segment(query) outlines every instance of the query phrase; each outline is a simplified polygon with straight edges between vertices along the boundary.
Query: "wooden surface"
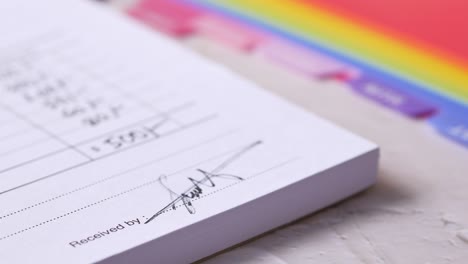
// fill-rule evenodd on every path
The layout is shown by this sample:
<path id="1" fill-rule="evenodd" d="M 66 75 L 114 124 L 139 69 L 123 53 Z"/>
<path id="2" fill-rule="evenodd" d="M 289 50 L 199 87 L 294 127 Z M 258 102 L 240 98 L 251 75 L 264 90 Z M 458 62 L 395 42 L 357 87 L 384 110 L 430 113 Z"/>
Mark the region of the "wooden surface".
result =
<path id="1" fill-rule="evenodd" d="M 185 41 L 184 45 L 225 66 L 272 92 L 377 143 L 381 148 L 381 159 L 377 185 L 367 191 L 327 209 L 205 260 L 201 263 L 263 263 L 267 264 L 338 263 L 468 263 L 468 150 L 441 137 L 424 122 L 413 121 L 378 106 L 352 93 L 350 89 L 338 83 L 328 82 L 318 89 L 315 82 L 250 55 L 246 55 L 197 37 Z"/>

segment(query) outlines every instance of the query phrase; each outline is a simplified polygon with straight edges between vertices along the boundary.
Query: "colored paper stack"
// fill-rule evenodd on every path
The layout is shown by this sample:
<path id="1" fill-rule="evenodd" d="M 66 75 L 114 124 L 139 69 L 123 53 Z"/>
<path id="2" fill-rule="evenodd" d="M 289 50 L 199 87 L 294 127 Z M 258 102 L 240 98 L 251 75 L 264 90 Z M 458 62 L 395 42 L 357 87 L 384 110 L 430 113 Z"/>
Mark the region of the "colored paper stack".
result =
<path id="1" fill-rule="evenodd" d="M 241 0 L 143 0 L 128 10 L 129 14 L 160 30 L 173 36 L 183 38 L 197 33 L 244 52 L 255 52 L 270 60 L 310 77 L 323 79 L 332 78 L 347 82 L 354 91 L 384 106 L 416 119 L 426 118 L 443 135 L 463 145 L 468 147 L 468 27 L 463 26 L 468 9 L 468 2 L 461 0 L 444 1 L 440 0 L 421 1 L 387 0 L 374 2 L 361 0 L 352 1 L 340 0 L 259 0 L 255 1 Z"/>

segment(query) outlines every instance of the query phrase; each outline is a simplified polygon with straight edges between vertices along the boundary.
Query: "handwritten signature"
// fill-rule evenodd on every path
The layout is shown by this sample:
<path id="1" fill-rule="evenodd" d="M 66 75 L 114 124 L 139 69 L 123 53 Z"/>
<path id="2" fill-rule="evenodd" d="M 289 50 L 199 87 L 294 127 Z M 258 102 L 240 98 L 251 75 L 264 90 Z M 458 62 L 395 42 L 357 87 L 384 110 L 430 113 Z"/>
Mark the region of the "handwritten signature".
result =
<path id="1" fill-rule="evenodd" d="M 186 178 L 191 182 L 191 187 L 184 192 L 180 193 L 180 194 L 174 191 L 165 183 L 167 180 L 167 176 L 163 175 L 158 178 L 159 182 L 164 189 L 167 190 L 170 196 L 171 202 L 165 206 L 148 219 L 144 224 L 148 224 L 160 215 L 170 209 L 175 210 L 179 205 L 183 205 L 190 214 L 195 214 L 196 210 L 192 201 L 201 197 L 206 188 L 216 188 L 216 180 L 220 179 L 242 181 L 245 179 L 235 175 L 225 173 L 221 173 L 224 169 L 256 147 L 263 143 L 259 140 L 252 143 L 230 156 L 212 170 L 208 171 L 200 169 L 196 169 L 197 172 L 203 175 L 203 178 L 199 180 L 191 177 Z"/>

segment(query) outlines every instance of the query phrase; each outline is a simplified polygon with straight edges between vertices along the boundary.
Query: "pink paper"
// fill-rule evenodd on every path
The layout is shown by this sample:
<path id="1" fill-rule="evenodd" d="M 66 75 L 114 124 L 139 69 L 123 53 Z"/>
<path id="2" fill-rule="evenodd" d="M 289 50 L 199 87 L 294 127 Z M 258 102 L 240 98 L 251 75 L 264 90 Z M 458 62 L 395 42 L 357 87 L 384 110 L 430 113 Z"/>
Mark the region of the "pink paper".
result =
<path id="1" fill-rule="evenodd" d="M 128 10 L 129 14 L 136 18 L 157 29 L 177 37 L 183 37 L 194 33 L 193 22 L 198 18 L 204 14 L 204 12 L 191 6 L 179 3 L 179 2 L 171 0 L 145 0 Z"/>
<path id="2" fill-rule="evenodd" d="M 256 48 L 267 39 L 266 35 L 254 29 L 223 17 L 212 14 L 206 14 L 198 18 L 194 23 L 197 33 L 202 34 L 233 48 L 248 52 L 253 50 Z"/>
<path id="3" fill-rule="evenodd" d="M 346 80 L 353 79 L 360 75 L 360 71 L 359 70 L 320 53 L 312 51 L 312 50 L 300 47 L 295 44 L 281 40 L 273 39 L 260 47 L 258 53 L 275 62 L 306 75 L 316 78 L 334 78 L 342 80 Z"/>

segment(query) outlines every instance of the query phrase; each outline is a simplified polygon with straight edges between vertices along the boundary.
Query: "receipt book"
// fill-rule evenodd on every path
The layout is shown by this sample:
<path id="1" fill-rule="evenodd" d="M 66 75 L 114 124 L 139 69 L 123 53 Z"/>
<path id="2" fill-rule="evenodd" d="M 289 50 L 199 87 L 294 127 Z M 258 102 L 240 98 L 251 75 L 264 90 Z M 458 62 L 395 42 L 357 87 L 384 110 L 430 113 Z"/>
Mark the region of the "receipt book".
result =
<path id="1" fill-rule="evenodd" d="M 259 88 L 252 83 L 188 50 L 177 43 L 93 2 L 74 0 L 36 0 L 0 1 L 0 263 L 189 263 L 208 256 L 330 205 L 366 188 L 375 182 L 379 151 L 377 146 Z"/>

